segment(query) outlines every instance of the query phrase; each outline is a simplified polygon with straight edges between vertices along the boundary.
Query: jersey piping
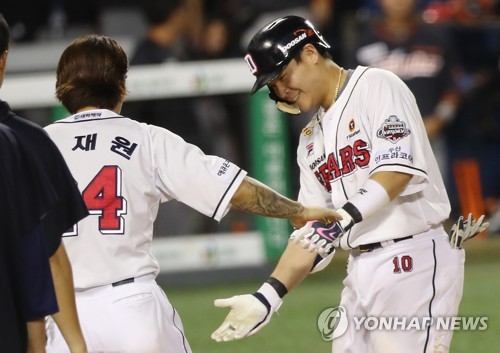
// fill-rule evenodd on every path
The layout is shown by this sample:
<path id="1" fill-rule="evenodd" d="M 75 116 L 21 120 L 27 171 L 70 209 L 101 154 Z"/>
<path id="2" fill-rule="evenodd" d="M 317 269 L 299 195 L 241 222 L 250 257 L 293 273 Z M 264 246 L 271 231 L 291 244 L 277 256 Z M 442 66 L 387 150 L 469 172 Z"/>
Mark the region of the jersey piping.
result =
<path id="1" fill-rule="evenodd" d="M 369 68 L 366 68 L 359 76 L 356 80 L 353 87 L 350 91 L 350 92 L 349 96 L 344 105 L 341 112 L 340 117 L 337 123 L 337 133 L 335 145 L 335 149 L 337 154 L 338 154 L 338 144 L 339 138 L 338 134 L 341 120 L 345 110 L 359 81 L 361 78 Z M 351 230 L 349 230 L 346 236 L 346 240 L 347 244 L 348 247 L 352 248 L 350 241 Z M 341 178 L 340 181 L 345 198 L 348 200 L 347 193 L 343 182 L 343 178 Z"/>
<path id="2" fill-rule="evenodd" d="M 436 251 L 435 246 L 436 248 L 435 240 L 432 240 L 433 246 L 433 256 L 434 264 L 432 280 L 432 290 L 433 290 L 431 299 L 429 303 L 429 317 L 433 318 L 432 317 L 432 304 L 435 297 L 436 291 L 435 283 L 436 271 L 437 260 L 436 259 Z M 429 341 L 430 333 L 430 324 L 427 328 L 427 335 L 423 351 L 425 353 L 427 350 L 427 346 Z"/>
<path id="3" fill-rule="evenodd" d="M 222 202 L 225 198 L 227 194 L 232 187 L 234 183 L 238 178 L 242 170 L 241 171 L 241 167 L 236 174 L 220 200 L 211 218 L 214 219 L 219 209 Z"/>
<path id="4" fill-rule="evenodd" d="M 373 174 L 374 171 L 381 167 L 390 166 L 399 166 L 410 169 L 415 170 L 421 172 L 426 175 L 427 175 L 427 172 L 419 168 L 413 167 L 407 165 L 396 163 L 389 163 L 391 164 L 386 164 L 380 165 L 373 169 L 370 173 L 370 175 Z"/>

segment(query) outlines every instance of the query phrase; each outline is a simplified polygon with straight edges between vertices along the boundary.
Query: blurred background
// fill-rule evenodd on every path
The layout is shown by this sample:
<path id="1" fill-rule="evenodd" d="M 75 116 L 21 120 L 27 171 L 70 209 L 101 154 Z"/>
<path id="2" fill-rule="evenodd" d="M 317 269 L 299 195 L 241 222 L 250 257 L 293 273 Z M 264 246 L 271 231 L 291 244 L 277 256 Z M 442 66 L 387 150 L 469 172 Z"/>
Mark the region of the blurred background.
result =
<path id="1" fill-rule="evenodd" d="M 292 198 L 297 197 L 299 187 L 295 153 L 301 128 L 309 121 L 311 115 L 287 116 L 278 112 L 264 90 L 253 96 L 248 94 L 254 80 L 243 59 L 247 44 L 255 31 L 277 17 L 293 14 L 309 18 L 332 46 L 332 56 L 343 68 L 353 68 L 357 65 L 380 67 L 393 71 L 407 83 L 415 95 L 452 204 L 451 220 L 471 212 L 476 216 L 486 214 L 491 224 L 489 230 L 470 243 L 470 262 L 479 261 L 468 270 L 473 279 L 465 290 L 464 300 L 470 313 L 487 312 L 489 303 L 493 305 L 498 320 L 498 299 L 493 296 L 500 288 L 480 286 L 486 278 L 499 278 L 498 238 L 500 226 L 500 0 L 249 0 L 89 0 L 82 2 L 59 0 L 3 0 L 0 8 L 11 27 L 12 36 L 5 82 L 0 95 L 20 115 L 42 126 L 69 115 L 54 99 L 55 70 L 60 54 L 71 41 L 82 34 L 98 33 L 114 37 L 127 52 L 131 65 L 128 84 L 129 96 L 121 114 L 141 121 L 165 127 L 211 154 L 222 156 L 246 169 L 251 175 Z M 174 200 L 161 206 L 156 224 L 154 250 L 162 269 L 162 278 L 174 302 L 180 306 L 188 337 L 194 338 L 193 347 L 209 352 L 208 332 L 197 342 L 196 331 L 215 329 L 215 323 L 201 327 L 200 315 L 213 315 L 210 301 L 219 295 L 233 295 L 235 290 L 251 290 L 266 277 L 286 244 L 291 228 L 285 221 L 266 219 L 232 211 L 219 223 L 199 214 Z M 324 299 L 334 305 L 338 300 L 345 256 L 341 255 L 334 261 L 340 265 L 312 279 L 290 299 L 317 303 L 322 308 L 328 306 L 312 294 L 320 290 Z M 488 351 L 474 348 L 481 341 L 486 348 L 491 342 L 479 336 L 468 343 L 469 336 L 461 336 L 459 351 Z M 258 350 L 234 343 L 222 348 L 233 352 Z M 201 284 L 207 288 L 205 296 L 181 288 Z M 473 288 L 484 294 L 482 307 L 475 305 Z M 264 337 L 253 346 L 281 349 L 286 345 L 270 346 Z M 210 287 L 214 283 L 226 282 L 247 281 L 238 285 Z M 309 317 L 308 328 L 313 331 L 316 319 Z M 284 309 L 284 315 L 300 315 L 292 309 Z M 318 351 L 330 351 L 328 344 L 316 347 Z M 316 331 L 308 336 L 313 341 L 320 339 Z M 196 304 L 202 303 L 210 308 L 198 309 Z M 324 283 L 327 276 L 336 280 Z M 210 302 L 198 301 L 200 295 Z M 319 311 L 308 314 L 317 318 Z M 325 286 L 315 290 L 315 283 Z M 212 351 L 222 351 L 219 344 Z"/>
<path id="2" fill-rule="evenodd" d="M 242 58 L 248 42 L 255 31 L 275 18 L 289 14 L 307 17 L 315 24 L 332 47 L 333 60 L 346 68 L 362 65 L 379 67 L 394 71 L 410 86 L 416 97 L 453 206 L 451 219 L 470 212 L 477 216 L 485 213 L 490 221 L 489 236 L 500 233 L 500 1 L 496 0 L 276 0 L 272 1 L 212 0 L 148 0 L 140 1 L 90 0 L 83 2 L 56 0 L 2 2 L 0 9 L 11 26 L 12 40 L 5 86 L 1 94 L 19 114 L 43 126 L 68 114 L 54 99 L 53 87 L 57 62 L 66 45 L 78 36 L 87 33 L 98 33 L 115 37 L 126 51 L 131 65 L 128 86 L 130 94 L 121 113 L 135 119 L 165 127 L 202 148 L 206 153 L 222 156 L 248 170 L 250 174 L 290 197 L 296 198 L 299 186 L 295 153 L 300 130 L 312 116 L 285 116 L 275 110 L 264 89 L 255 96 L 248 95 L 253 79 Z M 286 222 L 262 219 L 233 211 L 219 224 L 174 201 L 161 206 L 155 230 L 156 237 L 218 233 L 263 232 L 268 257 L 276 257 L 284 245 L 290 228 Z"/>

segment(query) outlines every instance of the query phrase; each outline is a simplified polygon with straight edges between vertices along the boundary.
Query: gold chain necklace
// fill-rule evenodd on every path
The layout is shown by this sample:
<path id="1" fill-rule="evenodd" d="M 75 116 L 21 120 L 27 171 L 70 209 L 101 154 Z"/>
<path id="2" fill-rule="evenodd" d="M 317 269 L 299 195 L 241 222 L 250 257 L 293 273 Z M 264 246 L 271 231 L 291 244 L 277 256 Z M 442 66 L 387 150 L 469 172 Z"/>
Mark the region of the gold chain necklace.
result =
<path id="1" fill-rule="evenodd" d="M 315 127 L 321 122 L 322 118 L 317 117 L 314 122 L 310 125 L 307 126 L 302 129 L 302 134 L 305 136 L 311 136 L 314 128 Z M 332 103 L 332 105 L 336 102 L 342 76 L 343 69 L 342 66 L 339 70 L 339 75 L 335 91 L 334 96 Z"/>

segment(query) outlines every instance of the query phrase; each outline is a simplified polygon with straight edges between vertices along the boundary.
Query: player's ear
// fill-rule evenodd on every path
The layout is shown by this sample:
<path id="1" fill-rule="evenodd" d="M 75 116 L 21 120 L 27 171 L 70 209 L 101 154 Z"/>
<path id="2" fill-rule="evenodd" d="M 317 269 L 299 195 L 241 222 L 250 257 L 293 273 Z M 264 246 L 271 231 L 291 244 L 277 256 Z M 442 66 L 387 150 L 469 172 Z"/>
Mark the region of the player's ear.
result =
<path id="1" fill-rule="evenodd" d="M 302 49 L 302 60 L 307 60 L 311 62 L 312 64 L 316 64 L 318 60 L 320 55 L 316 48 L 313 44 L 309 43 L 307 43 Z"/>

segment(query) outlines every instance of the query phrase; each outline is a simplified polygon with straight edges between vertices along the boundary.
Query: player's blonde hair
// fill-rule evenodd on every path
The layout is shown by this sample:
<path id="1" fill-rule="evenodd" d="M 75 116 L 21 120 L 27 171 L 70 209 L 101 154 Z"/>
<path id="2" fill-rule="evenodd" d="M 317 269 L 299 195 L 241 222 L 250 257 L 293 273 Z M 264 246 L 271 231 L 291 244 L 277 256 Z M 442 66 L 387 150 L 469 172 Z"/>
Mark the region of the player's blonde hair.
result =
<path id="1" fill-rule="evenodd" d="M 56 94 L 57 99 L 73 114 L 83 107 L 92 106 L 105 109 L 113 109 L 121 102 L 127 93 L 125 83 L 128 70 L 128 58 L 122 47 L 113 39 L 105 36 L 93 34 L 80 37 L 71 43 L 64 51 L 59 61 L 57 69 Z"/>

